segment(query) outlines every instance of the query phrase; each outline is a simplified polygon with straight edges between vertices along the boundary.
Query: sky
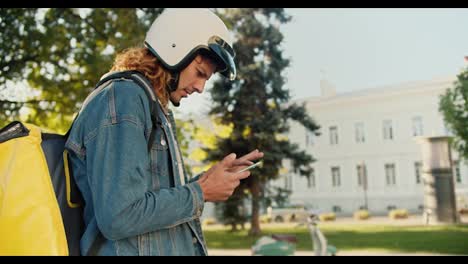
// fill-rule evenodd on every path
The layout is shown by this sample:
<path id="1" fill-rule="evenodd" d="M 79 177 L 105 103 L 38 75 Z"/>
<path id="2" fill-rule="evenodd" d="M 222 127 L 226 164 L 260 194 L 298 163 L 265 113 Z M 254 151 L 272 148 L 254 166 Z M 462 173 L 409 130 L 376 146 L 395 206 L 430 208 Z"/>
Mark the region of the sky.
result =
<path id="1" fill-rule="evenodd" d="M 293 100 L 320 95 L 320 79 L 325 78 L 336 87 L 337 94 L 413 81 L 443 78 L 456 75 L 464 65 L 464 56 L 468 56 L 468 9 L 430 8 L 363 8 L 344 9 L 338 8 L 285 8 L 286 13 L 292 16 L 292 21 L 280 27 L 284 36 L 283 55 L 291 60 L 291 66 L 284 72 L 287 78 L 286 87 L 290 92 Z M 194 94 L 176 110 L 176 114 L 190 114 L 205 115 L 210 107 L 210 95 L 206 90 L 202 95 Z M 211 85 L 213 78 L 206 85 L 207 90 Z"/>

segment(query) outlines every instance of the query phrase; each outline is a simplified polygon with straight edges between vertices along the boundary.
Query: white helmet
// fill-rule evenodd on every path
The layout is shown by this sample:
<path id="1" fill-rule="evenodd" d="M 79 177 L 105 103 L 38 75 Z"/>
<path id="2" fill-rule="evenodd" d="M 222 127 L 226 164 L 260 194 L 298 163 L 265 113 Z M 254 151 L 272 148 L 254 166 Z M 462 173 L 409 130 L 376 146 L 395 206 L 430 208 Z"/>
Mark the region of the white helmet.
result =
<path id="1" fill-rule="evenodd" d="M 153 23 L 147 33 L 145 40 L 146 47 L 160 60 L 163 65 L 171 71 L 179 72 L 189 64 L 200 51 L 206 51 L 216 62 L 222 68 L 218 71 L 230 80 L 234 80 L 236 75 L 236 67 L 233 59 L 235 55 L 230 38 L 228 29 L 221 19 L 208 9 L 189 9 L 167 9 L 161 14 L 157 18 Z"/>

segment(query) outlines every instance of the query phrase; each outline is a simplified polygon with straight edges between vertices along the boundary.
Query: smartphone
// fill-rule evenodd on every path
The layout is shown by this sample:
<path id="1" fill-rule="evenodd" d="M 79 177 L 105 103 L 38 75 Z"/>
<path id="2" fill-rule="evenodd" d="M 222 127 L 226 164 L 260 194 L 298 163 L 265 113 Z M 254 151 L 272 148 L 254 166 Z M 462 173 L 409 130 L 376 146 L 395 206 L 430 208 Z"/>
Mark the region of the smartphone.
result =
<path id="1" fill-rule="evenodd" d="M 264 161 L 260 161 L 247 167 L 237 172 L 238 173 L 248 170 L 249 170 L 256 167 L 260 166 L 263 162 Z"/>

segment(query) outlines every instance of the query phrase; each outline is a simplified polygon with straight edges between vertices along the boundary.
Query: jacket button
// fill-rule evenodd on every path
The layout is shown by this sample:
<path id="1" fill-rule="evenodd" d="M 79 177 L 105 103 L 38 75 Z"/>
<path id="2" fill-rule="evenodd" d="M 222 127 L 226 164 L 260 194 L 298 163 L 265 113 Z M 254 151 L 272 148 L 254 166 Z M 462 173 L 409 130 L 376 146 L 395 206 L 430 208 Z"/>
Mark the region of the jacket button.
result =
<path id="1" fill-rule="evenodd" d="M 162 146 L 165 146 L 166 144 L 166 142 L 163 138 L 160 143 L 161 143 Z"/>
<path id="2" fill-rule="evenodd" d="M 197 242 L 197 240 L 194 236 L 192 239 L 193 244 L 196 244 Z"/>

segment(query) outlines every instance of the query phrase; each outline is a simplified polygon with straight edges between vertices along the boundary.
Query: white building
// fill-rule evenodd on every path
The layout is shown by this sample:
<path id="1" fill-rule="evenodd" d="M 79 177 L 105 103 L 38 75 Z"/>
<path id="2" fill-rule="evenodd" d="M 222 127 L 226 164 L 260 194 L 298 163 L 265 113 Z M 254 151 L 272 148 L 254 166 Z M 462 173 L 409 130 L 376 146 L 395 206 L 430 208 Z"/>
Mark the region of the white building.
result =
<path id="1" fill-rule="evenodd" d="M 426 81 L 421 81 L 340 94 L 336 94 L 335 89 L 326 81 L 321 82 L 322 96 L 309 98 L 295 103 L 306 102 L 307 111 L 321 127 L 321 135 L 317 137 L 307 132 L 299 123 L 292 123 L 289 138 L 292 142 L 297 143 L 317 160 L 313 165 L 314 173 L 310 179 L 294 175 L 291 171 L 274 183 L 292 189 L 291 202 L 303 202 L 309 206 L 325 211 L 348 214 L 366 206 L 373 214 L 383 214 L 394 208 L 403 208 L 413 212 L 421 212 L 423 205 L 423 187 L 420 170 L 421 162 L 420 146 L 415 139 L 419 136 L 427 136 L 448 135 L 442 116 L 438 111 L 439 97 L 448 87 L 452 87 L 456 77 Z M 468 169 L 463 161 L 459 162 L 457 154 L 453 151 L 455 185 L 457 189 L 468 190 Z M 367 191 L 363 190 L 367 181 Z"/>

